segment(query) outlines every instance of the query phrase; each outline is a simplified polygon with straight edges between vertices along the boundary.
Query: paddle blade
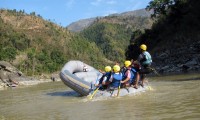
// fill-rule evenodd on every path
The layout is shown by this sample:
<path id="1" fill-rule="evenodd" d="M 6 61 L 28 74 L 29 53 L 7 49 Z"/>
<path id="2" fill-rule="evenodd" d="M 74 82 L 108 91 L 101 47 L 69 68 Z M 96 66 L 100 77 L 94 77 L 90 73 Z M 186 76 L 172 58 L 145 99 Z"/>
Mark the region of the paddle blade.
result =
<path id="1" fill-rule="evenodd" d="M 92 99 L 99 89 L 99 86 L 89 97 L 90 101 Z"/>
<path id="2" fill-rule="evenodd" d="M 151 91 L 154 89 L 150 86 L 148 86 L 148 89 Z"/>

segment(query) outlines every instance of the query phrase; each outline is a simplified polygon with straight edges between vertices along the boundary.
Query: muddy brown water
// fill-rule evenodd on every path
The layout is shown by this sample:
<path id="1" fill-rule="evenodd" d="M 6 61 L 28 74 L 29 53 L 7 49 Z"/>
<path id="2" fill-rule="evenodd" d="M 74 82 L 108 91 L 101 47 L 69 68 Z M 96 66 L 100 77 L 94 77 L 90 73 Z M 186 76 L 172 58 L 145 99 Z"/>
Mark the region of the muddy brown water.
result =
<path id="1" fill-rule="evenodd" d="M 144 92 L 136 95 L 131 95 L 118 98 L 105 98 L 89 100 L 85 97 L 81 97 L 75 92 L 71 89 L 66 86 L 61 82 L 57 82 L 43 83 L 38 85 L 27 87 L 21 87 L 4 90 L 0 92 L 0 120 L 99 120 L 103 119 L 110 120 L 200 120 L 200 74 L 186 74 L 184 75 L 178 75 L 157 77 L 153 77 L 149 78 L 149 82 L 154 90 Z"/>

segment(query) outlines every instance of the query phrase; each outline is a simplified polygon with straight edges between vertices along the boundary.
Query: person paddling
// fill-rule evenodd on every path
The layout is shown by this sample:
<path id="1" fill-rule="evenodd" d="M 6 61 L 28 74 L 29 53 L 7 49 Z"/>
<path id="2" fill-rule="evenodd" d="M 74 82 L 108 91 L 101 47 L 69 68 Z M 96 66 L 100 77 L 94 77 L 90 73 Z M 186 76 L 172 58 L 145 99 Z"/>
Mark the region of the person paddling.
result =
<path id="1" fill-rule="evenodd" d="M 147 50 L 147 46 L 144 44 L 143 43 L 140 47 L 140 51 L 141 53 L 138 58 L 138 60 L 140 64 L 141 68 L 139 72 L 141 75 L 141 86 L 144 86 L 144 80 L 146 76 L 146 74 L 148 74 L 153 70 L 151 68 L 152 58 L 150 54 Z"/>
<path id="2" fill-rule="evenodd" d="M 108 85 L 110 82 L 110 80 L 109 82 L 112 73 L 111 68 L 110 66 L 107 66 L 104 68 L 105 72 L 104 72 L 100 70 L 99 71 L 103 74 L 101 78 L 99 80 L 98 84 L 94 85 L 97 86 L 98 86 L 102 85 L 100 89 L 104 90 L 105 89 L 106 89 Z"/>
<path id="3" fill-rule="evenodd" d="M 124 62 L 125 67 L 126 69 L 123 74 L 123 81 L 120 82 L 123 84 L 123 87 L 128 87 L 132 86 L 137 89 L 138 88 L 137 85 L 138 79 L 136 70 L 132 67 L 131 63 L 132 62 L 128 60 Z"/>
<path id="4" fill-rule="evenodd" d="M 120 82 L 122 80 L 123 76 L 121 72 L 120 71 L 120 66 L 118 65 L 114 65 L 113 68 L 113 72 L 109 81 L 110 81 L 110 85 L 109 83 L 110 87 L 110 90 L 112 90 L 116 89 L 121 85 Z"/>

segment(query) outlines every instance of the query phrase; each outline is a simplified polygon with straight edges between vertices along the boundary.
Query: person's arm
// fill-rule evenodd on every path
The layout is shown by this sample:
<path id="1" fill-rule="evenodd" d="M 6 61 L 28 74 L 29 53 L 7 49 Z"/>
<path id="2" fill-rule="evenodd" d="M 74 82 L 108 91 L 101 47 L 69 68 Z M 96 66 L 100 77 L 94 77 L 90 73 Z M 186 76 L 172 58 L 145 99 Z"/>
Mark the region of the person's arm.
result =
<path id="1" fill-rule="evenodd" d="M 106 85 L 107 76 L 106 75 L 103 79 L 102 84 L 105 85 Z"/>
<path id="2" fill-rule="evenodd" d="M 127 75 L 125 76 L 127 76 L 125 80 L 121 81 L 121 83 L 125 83 L 130 80 L 131 75 L 130 70 L 127 70 L 125 74 Z"/>
<path id="3" fill-rule="evenodd" d="M 103 74 L 105 74 L 105 72 L 99 69 L 98 71 Z"/>
<path id="4" fill-rule="evenodd" d="M 93 85 L 96 87 L 99 86 L 99 81 L 95 81 L 97 82 Z"/>

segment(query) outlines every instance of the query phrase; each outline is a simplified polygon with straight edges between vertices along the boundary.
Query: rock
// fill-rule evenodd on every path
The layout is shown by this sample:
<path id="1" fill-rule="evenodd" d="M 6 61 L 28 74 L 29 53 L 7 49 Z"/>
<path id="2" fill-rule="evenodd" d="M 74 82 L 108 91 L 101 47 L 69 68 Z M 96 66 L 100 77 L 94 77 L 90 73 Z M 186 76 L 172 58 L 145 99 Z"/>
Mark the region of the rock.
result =
<path id="1" fill-rule="evenodd" d="M 153 57 L 153 62 L 155 62 L 154 68 L 155 67 L 159 69 L 156 69 L 162 73 L 173 73 L 190 72 L 196 72 L 200 71 L 200 53 L 199 55 L 200 47 L 200 40 L 198 43 L 190 44 L 189 46 L 187 45 L 178 47 L 174 49 L 164 50 L 160 50 L 158 54 L 157 52 L 157 55 Z"/>
<path id="2" fill-rule="evenodd" d="M 168 56 L 168 54 L 166 53 L 161 53 L 158 57 L 161 59 L 167 58 Z"/>
<path id="3" fill-rule="evenodd" d="M 0 61 L 0 77 L 1 81 L 0 82 L 2 87 L 2 83 L 4 87 L 6 86 L 11 87 L 13 85 L 18 85 L 19 83 L 20 77 L 23 75 L 21 71 L 20 71 L 9 63 L 5 61 Z"/>
<path id="4" fill-rule="evenodd" d="M 187 66 L 199 65 L 198 64 L 198 63 L 196 59 L 195 58 L 191 60 L 184 64 Z"/>
<path id="5" fill-rule="evenodd" d="M 23 73 L 9 63 L 4 61 L 0 61 L 0 90 L 5 88 L 6 87 L 15 87 L 19 85 L 22 86 L 36 85 L 40 83 L 48 82 L 52 82 L 52 80 L 55 81 L 61 81 L 59 77 L 59 74 L 57 73 L 52 74 L 52 78 L 51 80 L 49 75 L 44 75 L 40 76 L 43 78 L 38 78 L 26 76 L 23 75 Z"/>
<path id="6" fill-rule="evenodd" d="M 51 76 L 51 80 L 54 82 L 55 81 L 61 81 L 59 75 L 60 74 L 52 74 Z"/>
<path id="7" fill-rule="evenodd" d="M 162 70 L 167 69 L 170 68 L 168 67 L 170 66 L 165 66 L 160 69 L 164 69 Z"/>

